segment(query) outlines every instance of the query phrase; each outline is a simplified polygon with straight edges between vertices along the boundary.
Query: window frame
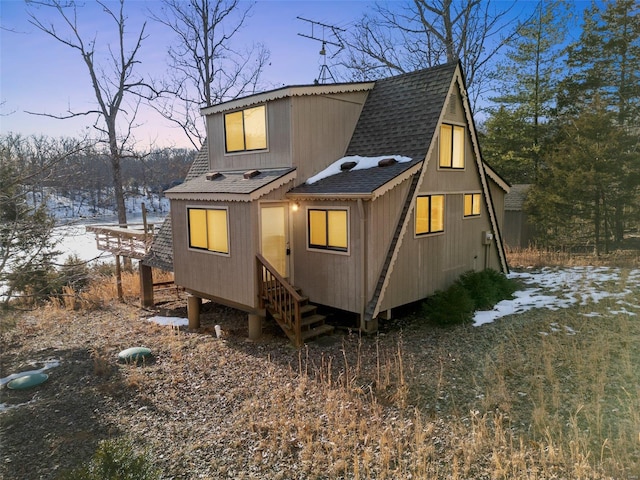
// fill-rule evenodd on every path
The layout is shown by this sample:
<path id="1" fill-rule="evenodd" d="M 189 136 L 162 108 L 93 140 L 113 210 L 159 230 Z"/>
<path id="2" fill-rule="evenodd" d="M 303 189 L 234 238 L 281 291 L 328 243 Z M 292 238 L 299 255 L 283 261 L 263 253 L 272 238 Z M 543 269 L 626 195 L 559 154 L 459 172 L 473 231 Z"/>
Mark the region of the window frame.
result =
<path id="1" fill-rule="evenodd" d="M 438 169 L 441 169 L 449 171 L 464 171 L 466 167 L 466 146 L 467 130 L 466 126 L 452 123 L 443 123 L 440 125 L 438 163 Z M 443 127 L 450 127 L 451 129 L 449 151 L 449 155 L 450 165 L 443 165 L 442 161 L 443 159 Z M 455 166 L 454 158 L 456 158 L 454 154 L 456 150 L 456 134 L 455 136 L 456 129 L 461 130 L 462 137 L 461 144 L 461 160 L 462 166 Z"/>
<path id="2" fill-rule="evenodd" d="M 445 221 L 446 195 L 443 193 L 432 194 L 418 195 L 416 198 L 414 216 L 414 238 L 423 237 L 445 233 Z M 441 217 L 442 229 L 436 230 L 432 230 L 432 197 L 442 197 L 442 210 Z M 419 218 L 418 213 L 418 200 L 422 198 L 428 199 L 428 210 L 427 208 L 428 215 L 427 222 L 428 230 L 418 232 L 418 222 Z"/>
<path id="3" fill-rule="evenodd" d="M 234 155 L 246 153 L 260 152 L 268 150 L 269 146 L 268 137 L 268 127 L 267 104 L 261 104 L 223 113 L 222 121 L 223 125 L 224 135 L 225 155 Z M 258 108 L 264 109 L 264 147 L 247 149 L 247 140 L 245 124 L 245 112 Z M 227 121 L 228 116 L 234 115 L 240 113 L 242 114 L 242 140 L 244 148 L 235 150 L 229 150 L 228 144 L 229 144 L 227 132 L 228 128 Z"/>
<path id="4" fill-rule="evenodd" d="M 229 211 L 228 207 L 222 207 L 186 206 L 187 224 L 187 245 L 189 250 L 193 251 L 204 252 L 220 256 L 228 257 L 231 253 L 231 251 L 229 217 Z M 192 246 L 192 233 L 191 218 L 190 211 L 192 210 L 205 212 L 205 221 L 208 222 L 208 216 L 206 212 L 211 211 L 222 211 L 225 213 L 226 227 L 226 251 L 216 250 L 210 249 L 208 246 L 210 242 L 209 235 L 209 227 L 207 222 L 204 226 L 207 244 L 207 247 Z"/>
<path id="5" fill-rule="evenodd" d="M 482 194 L 479 192 L 475 192 L 471 193 L 463 193 L 463 218 L 467 219 L 468 218 L 477 218 L 481 216 L 482 210 Z M 471 197 L 471 213 L 467 214 L 467 197 Z M 476 202 L 475 204 L 474 200 L 477 196 L 477 213 L 473 213 L 475 210 Z"/>
<path id="6" fill-rule="evenodd" d="M 349 255 L 350 253 L 351 236 L 350 227 L 350 207 L 329 207 L 309 206 L 305 208 L 306 236 L 306 242 L 307 250 L 335 254 Z M 329 212 L 336 211 L 345 212 L 346 216 L 345 220 L 346 224 L 346 248 L 333 246 L 329 244 L 330 233 L 329 222 Z M 311 244 L 311 227 L 310 216 L 312 211 L 326 212 L 325 223 L 325 234 L 327 242 L 327 245 Z"/>

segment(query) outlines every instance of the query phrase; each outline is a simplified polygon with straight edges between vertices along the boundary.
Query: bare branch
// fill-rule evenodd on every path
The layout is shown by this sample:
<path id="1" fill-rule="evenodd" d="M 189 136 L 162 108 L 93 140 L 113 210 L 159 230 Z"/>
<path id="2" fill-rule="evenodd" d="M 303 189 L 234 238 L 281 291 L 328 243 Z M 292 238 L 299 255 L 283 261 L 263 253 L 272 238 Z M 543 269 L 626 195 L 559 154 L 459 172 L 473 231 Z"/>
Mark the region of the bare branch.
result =
<path id="1" fill-rule="evenodd" d="M 171 76 L 166 79 L 167 84 L 158 90 L 159 98 L 152 106 L 166 118 L 179 126 L 185 133 L 194 147 L 200 148 L 206 135 L 204 124 L 199 113 L 201 107 L 232 99 L 248 93 L 253 93 L 260 88 L 260 76 L 269 58 L 269 52 L 259 43 L 244 51 L 236 51 L 231 45 L 234 38 L 244 25 L 250 13 L 251 5 L 246 6 L 239 0 L 193 0 L 187 3 L 180 0 L 164 0 L 161 14 L 151 13 L 153 19 L 169 28 L 177 38 L 168 51 Z"/>

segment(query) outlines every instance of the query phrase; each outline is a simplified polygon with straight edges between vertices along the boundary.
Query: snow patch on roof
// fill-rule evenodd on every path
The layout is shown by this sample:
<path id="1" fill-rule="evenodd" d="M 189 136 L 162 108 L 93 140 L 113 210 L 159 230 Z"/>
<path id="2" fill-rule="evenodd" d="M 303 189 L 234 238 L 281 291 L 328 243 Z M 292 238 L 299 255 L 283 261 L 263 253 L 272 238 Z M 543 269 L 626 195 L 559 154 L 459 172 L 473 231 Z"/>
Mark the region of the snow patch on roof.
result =
<path id="1" fill-rule="evenodd" d="M 383 156 L 374 157 L 352 156 L 348 156 L 338 159 L 328 167 L 314 176 L 309 178 L 305 183 L 310 185 L 330 176 L 341 173 L 341 165 L 346 162 L 354 162 L 357 164 L 349 171 L 368 169 L 378 167 L 378 162 L 385 159 L 394 159 L 399 163 L 410 162 L 412 159 L 408 157 L 399 155 L 385 155 Z"/>

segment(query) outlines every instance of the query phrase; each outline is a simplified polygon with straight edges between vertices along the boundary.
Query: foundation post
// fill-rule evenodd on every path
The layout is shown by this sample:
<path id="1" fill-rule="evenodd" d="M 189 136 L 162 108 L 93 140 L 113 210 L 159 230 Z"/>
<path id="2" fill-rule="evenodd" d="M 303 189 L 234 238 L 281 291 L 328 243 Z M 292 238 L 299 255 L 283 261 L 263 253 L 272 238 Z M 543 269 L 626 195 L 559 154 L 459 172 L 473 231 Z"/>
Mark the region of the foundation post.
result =
<path id="1" fill-rule="evenodd" d="M 187 298 L 187 303 L 188 325 L 189 330 L 196 330 L 200 328 L 200 313 L 202 302 L 202 298 L 189 294 Z"/>
<path id="2" fill-rule="evenodd" d="M 261 337 L 262 333 L 262 321 L 263 317 L 259 315 L 253 314 L 248 314 L 248 335 L 250 340 L 257 340 Z"/>
<path id="3" fill-rule="evenodd" d="M 140 288 L 140 294 L 141 304 L 142 308 L 151 308 L 154 306 L 153 281 L 152 268 L 143 264 L 141 261 L 139 264 Z"/>
<path id="4" fill-rule="evenodd" d="M 121 267 L 120 256 L 115 254 L 115 269 L 116 277 L 117 295 L 120 302 L 124 302 L 123 291 L 122 280 Z"/>

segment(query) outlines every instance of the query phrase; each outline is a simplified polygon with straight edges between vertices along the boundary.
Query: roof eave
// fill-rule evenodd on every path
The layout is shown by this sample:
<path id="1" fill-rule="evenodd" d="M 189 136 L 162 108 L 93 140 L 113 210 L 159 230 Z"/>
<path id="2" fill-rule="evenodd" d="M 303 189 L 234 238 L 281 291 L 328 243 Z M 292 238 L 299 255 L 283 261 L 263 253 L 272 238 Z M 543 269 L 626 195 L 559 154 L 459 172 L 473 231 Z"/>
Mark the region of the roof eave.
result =
<path id="1" fill-rule="evenodd" d="M 308 192 L 302 193 L 290 193 L 285 194 L 285 197 L 294 200 L 323 200 L 327 201 L 332 200 L 356 200 L 360 199 L 365 200 L 369 200 L 373 199 L 373 193 L 321 193 L 312 193 Z"/>
<path id="2" fill-rule="evenodd" d="M 219 192 L 165 192 L 165 196 L 171 200 L 213 201 L 246 202 L 251 202 L 259 199 L 265 195 L 289 183 L 295 179 L 297 174 L 295 169 L 277 178 L 267 184 L 251 192 L 247 193 Z"/>
<path id="3" fill-rule="evenodd" d="M 291 86 L 265 92 L 254 94 L 215 105 L 203 107 L 200 111 L 203 116 L 224 112 L 279 99 L 293 97 L 312 95 L 323 95 L 339 93 L 345 93 L 371 90 L 376 82 L 358 82 L 356 83 L 326 84 L 317 85 Z"/>

